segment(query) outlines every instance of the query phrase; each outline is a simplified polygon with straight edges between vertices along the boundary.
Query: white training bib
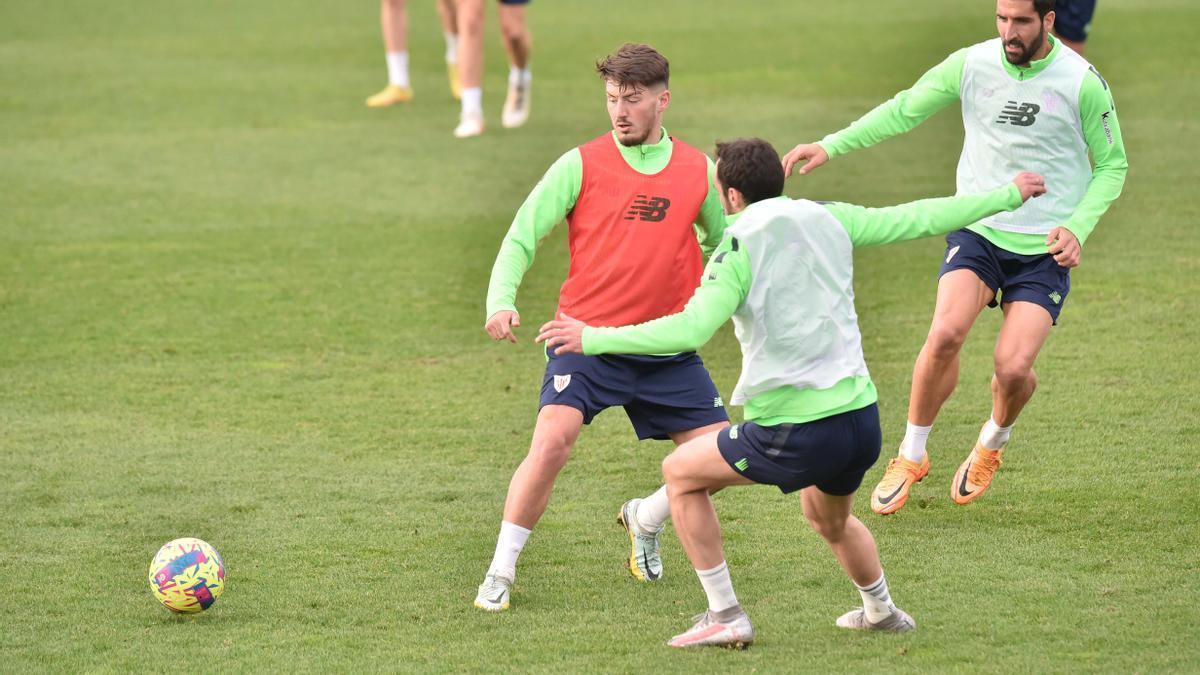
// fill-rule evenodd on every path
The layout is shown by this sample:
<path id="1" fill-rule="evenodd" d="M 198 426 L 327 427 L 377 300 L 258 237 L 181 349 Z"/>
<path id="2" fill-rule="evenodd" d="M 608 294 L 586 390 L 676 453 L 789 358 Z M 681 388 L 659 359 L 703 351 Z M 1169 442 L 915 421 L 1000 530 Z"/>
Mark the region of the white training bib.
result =
<path id="1" fill-rule="evenodd" d="M 1021 233 L 1044 234 L 1068 220 L 1084 196 L 1092 175 L 1079 109 L 1079 88 L 1092 66 L 1079 55 L 1060 43 L 1054 60 L 1042 71 L 1024 80 L 1015 79 L 1005 70 L 1003 48 L 1000 37 L 969 47 L 964 66 L 960 92 L 965 139 L 957 170 L 957 195 L 987 192 L 1009 181 L 1020 171 L 1034 171 L 1045 177 L 1047 194 L 1027 201 L 1021 208 L 982 219 L 981 223 L 994 229 Z"/>

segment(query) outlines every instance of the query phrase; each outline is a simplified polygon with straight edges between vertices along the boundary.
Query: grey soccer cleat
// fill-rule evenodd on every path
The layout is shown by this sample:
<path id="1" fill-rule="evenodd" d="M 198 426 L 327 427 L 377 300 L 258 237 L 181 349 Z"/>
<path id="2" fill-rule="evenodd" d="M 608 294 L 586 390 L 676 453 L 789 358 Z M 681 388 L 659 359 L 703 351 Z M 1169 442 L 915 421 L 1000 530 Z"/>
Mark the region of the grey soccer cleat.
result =
<path id="1" fill-rule="evenodd" d="M 710 610 L 693 618 L 697 622 L 687 631 L 672 638 L 667 644 L 672 647 L 681 648 L 700 646 L 717 646 L 742 650 L 752 644 L 755 638 L 755 632 L 747 614 L 738 607 L 718 613 Z M 718 615 L 726 612 L 735 613 L 732 618 L 718 619 Z"/>
<path id="2" fill-rule="evenodd" d="M 870 622 L 867 618 L 864 610 L 860 608 L 846 613 L 837 619 L 836 625 L 842 628 L 858 630 L 868 630 L 894 632 L 898 633 L 911 631 L 916 628 L 915 622 L 910 615 L 898 608 L 893 608 L 893 612 L 887 617 L 876 623 Z"/>
<path id="3" fill-rule="evenodd" d="M 630 540 L 630 552 L 628 560 L 628 569 L 635 578 L 641 581 L 656 581 L 662 577 L 662 563 L 660 555 L 660 539 L 662 528 L 650 534 L 644 534 L 636 520 L 636 511 L 642 499 L 631 499 L 623 504 L 617 519 L 625 530 Z"/>
<path id="4" fill-rule="evenodd" d="M 510 605 L 510 596 L 513 579 L 507 577 L 489 573 L 479 588 L 474 602 L 474 606 L 485 611 L 498 612 L 508 609 Z"/>

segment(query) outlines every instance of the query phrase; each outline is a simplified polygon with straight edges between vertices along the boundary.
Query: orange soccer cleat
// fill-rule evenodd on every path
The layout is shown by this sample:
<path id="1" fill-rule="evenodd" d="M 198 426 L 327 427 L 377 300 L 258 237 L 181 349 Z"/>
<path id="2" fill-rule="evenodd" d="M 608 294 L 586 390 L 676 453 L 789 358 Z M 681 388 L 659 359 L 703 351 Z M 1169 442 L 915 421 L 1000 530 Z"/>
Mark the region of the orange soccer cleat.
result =
<path id="1" fill-rule="evenodd" d="M 969 503 L 981 495 L 986 491 L 1002 462 L 1001 455 L 1004 449 L 992 450 L 984 447 L 977 442 L 975 446 L 964 463 L 959 467 L 954 477 L 951 489 L 951 495 L 954 502 L 961 505 Z"/>
<path id="2" fill-rule="evenodd" d="M 876 514 L 887 515 L 898 511 L 907 501 L 911 487 L 922 479 L 929 473 L 930 465 L 927 453 L 919 463 L 897 456 L 890 461 L 883 477 L 872 493 L 871 500 L 871 508 Z"/>

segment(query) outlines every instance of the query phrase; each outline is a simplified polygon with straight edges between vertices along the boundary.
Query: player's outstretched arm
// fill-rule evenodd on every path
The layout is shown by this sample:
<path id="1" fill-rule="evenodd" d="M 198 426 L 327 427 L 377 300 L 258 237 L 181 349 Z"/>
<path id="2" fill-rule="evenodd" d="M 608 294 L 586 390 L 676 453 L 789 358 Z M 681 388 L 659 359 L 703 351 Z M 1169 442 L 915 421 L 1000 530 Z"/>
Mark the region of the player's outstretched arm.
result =
<path id="1" fill-rule="evenodd" d="M 734 251 L 734 239 L 728 236 L 717 249 L 706 268 L 703 282 L 681 312 L 637 325 L 614 328 L 599 328 L 588 326 L 569 317 L 560 317 L 543 325 L 536 340 L 559 353 L 580 353 L 590 355 L 612 353 L 645 354 L 669 354 L 695 350 L 707 342 L 721 325 L 729 319 L 744 300 L 750 286 L 749 266 L 744 247 Z"/>
<path id="2" fill-rule="evenodd" d="M 841 203 L 824 204 L 825 208 L 841 223 L 855 246 L 877 245 L 941 234 L 960 229 L 996 213 L 1014 210 L 1027 200 L 1045 193 L 1046 189 L 1043 177 L 1035 173 L 1024 172 L 1014 177 L 1013 181 L 990 192 L 963 196 L 925 199 L 890 207 L 871 208 Z"/>
<path id="3" fill-rule="evenodd" d="M 492 339 L 517 342 L 512 329 L 520 326 L 520 318 L 515 306 L 517 290 L 525 274 L 532 265 L 537 248 L 541 242 L 572 210 L 578 197 L 582 180 L 582 160 L 578 150 L 574 149 L 559 158 L 536 185 L 518 211 L 502 243 L 491 273 L 487 297 L 485 330 Z"/>
<path id="4" fill-rule="evenodd" d="M 886 139 L 909 131 L 938 111 L 959 100 L 961 81 L 967 50 L 963 49 L 952 54 L 939 64 L 928 71 L 910 88 L 900 92 L 864 115 L 844 129 L 829 135 L 817 143 L 799 144 L 783 157 L 784 175 L 791 175 L 793 167 L 801 165 L 797 173 L 803 175 L 821 166 L 830 159 L 858 149 L 869 147 Z"/>

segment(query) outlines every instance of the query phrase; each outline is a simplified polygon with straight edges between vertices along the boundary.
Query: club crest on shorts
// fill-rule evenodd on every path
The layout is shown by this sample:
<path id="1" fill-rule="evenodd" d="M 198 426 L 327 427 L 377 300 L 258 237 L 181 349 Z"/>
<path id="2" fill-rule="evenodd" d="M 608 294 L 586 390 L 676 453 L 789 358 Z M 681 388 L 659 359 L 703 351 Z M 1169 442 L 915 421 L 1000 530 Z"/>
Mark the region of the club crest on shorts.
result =
<path id="1" fill-rule="evenodd" d="M 567 388 L 571 381 L 571 377 L 570 373 L 565 375 L 554 375 L 554 379 L 553 384 L 555 391 L 560 393 Z"/>

